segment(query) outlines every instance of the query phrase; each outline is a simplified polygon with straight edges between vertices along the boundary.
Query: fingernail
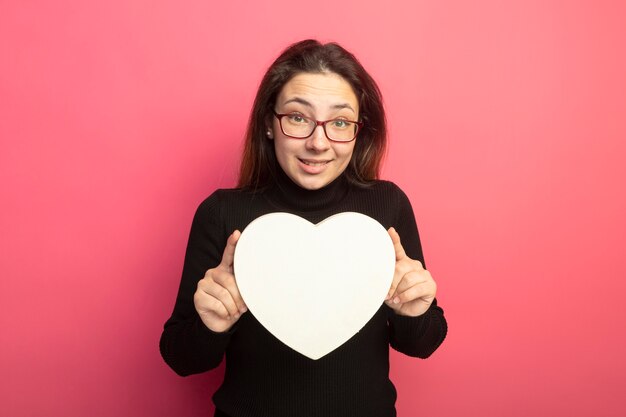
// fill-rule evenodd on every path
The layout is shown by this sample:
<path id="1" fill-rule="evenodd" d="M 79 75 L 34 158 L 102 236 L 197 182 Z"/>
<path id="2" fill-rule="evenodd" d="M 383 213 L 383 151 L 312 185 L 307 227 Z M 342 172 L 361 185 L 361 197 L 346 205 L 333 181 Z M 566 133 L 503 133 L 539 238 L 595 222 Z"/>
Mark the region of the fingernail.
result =
<path id="1" fill-rule="evenodd" d="M 240 315 L 239 313 L 235 313 L 234 318 L 237 319 L 241 316 Z"/>
<path id="2" fill-rule="evenodd" d="M 393 300 L 394 305 L 395 304 L 398 304 L 400 301 L 399 297 L 395 297 Z"/>
<path id="3" fill-rule="evenodd" d="M 241 314 L 245 313 L 247 310 L 247 306 L 246 308 L 245 306 L 240 309 Z"/>

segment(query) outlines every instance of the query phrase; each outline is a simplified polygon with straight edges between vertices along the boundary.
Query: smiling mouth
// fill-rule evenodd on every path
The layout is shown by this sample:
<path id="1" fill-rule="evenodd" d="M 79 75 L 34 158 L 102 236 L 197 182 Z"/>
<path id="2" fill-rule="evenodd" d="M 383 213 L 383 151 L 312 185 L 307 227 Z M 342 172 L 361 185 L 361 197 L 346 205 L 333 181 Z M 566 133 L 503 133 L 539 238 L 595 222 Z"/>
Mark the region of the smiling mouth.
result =
<path id="1" fill-rule="evenodd" d="M 302 163 L 309 166 L 318 167 L 323 166 L 332 161 L 329 160 L 323 161 L 319 161 L 309 160 L 299 159 Z"/>

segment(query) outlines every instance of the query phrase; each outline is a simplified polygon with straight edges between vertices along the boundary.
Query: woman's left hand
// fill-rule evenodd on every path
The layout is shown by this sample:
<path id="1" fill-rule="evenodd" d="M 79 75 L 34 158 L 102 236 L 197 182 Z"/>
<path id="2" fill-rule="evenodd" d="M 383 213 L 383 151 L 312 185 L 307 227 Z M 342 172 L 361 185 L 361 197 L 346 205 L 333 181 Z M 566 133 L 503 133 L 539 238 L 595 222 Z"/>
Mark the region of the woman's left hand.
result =
<path id="1" fill-rule="evenodd" d="M 392 226 L 388 231 L 394 245 L 396 257 L 396 265 L 392 284 L 385 301 L 387 305 L 400 315 L 415 317 L 424 314 L 428 309 L 435 297 L 436 293 L 436 284 L 431 275 L 422 265 L 420 261 L 409 258 L 406 254 L 401 244 L 400 237 Z"/>

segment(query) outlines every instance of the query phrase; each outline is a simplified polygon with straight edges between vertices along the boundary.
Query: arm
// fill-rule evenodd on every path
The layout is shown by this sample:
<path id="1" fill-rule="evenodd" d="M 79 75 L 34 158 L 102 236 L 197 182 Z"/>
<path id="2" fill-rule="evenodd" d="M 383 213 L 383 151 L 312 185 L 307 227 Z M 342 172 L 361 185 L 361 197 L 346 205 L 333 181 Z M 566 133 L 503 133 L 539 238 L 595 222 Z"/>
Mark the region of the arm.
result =
<path id="1" fill-rule="evenodd" d="M 447 324 L 442 309 L 438 306 L 435 297 L 436 285 L 429 272 L 425 270 L 424 259 L 416 223 L 411 205 L 406 195 L 398 188 L 398 198 L 396 203 L 398 208 L 398 217 L 395 223 L 397 234 L 394 239 L 394 232 L 390 232 L 396 248 L 397 262 L 396 275 L 387 305 L 389 306 L 389 321 L 390 343 L 393 348 L 410 356 L 425 358 L 431 355 L 445 339 L 447 332 Z"/>
<path id="2" fill-rule="evenodd" d="M 178 374 L 182 376 L 203 372 L 217 367 L 221 361 L 234 329 L 224 332 L 212 332 L 201 320 L 194 305 L 194 297 L 198 284 L 208 269 L 217 267 L 221 261 L 227 235 L 220 224 L 217 196 L 213 195 L 200 204 L 195 214 L 192 224 L 186 252 L 182 276 L 173 312 L 165 324 L 160 341 L 161 354 L 166 363 Z"/>

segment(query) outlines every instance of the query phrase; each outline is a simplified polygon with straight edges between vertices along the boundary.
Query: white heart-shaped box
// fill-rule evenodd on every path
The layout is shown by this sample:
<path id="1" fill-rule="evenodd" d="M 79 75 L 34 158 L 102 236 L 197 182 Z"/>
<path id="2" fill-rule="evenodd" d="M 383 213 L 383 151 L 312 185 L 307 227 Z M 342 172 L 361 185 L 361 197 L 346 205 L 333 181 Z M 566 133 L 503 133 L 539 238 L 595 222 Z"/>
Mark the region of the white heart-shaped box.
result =
<path id="1" fill-rule="evenodd" d="M 388 232 L 374 219 L 360 213 L 346 212 L 334 215 L 315 225 L 296 215 L 278 212 L 265 215 L 254 220 L 246 227 L 237 243 L 234 258 L 234 272 L 239 290 L 247 306 L 261 324 L 276 337 L 294 350 L 312 359 L 318 359 L 339 347 L 359 331 L 372 317 L 381 306 L 392 282 L 395 266 L 395 251 Z"/>

